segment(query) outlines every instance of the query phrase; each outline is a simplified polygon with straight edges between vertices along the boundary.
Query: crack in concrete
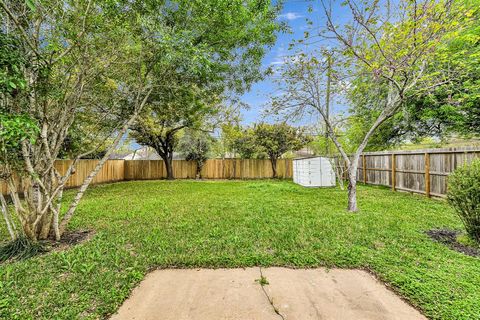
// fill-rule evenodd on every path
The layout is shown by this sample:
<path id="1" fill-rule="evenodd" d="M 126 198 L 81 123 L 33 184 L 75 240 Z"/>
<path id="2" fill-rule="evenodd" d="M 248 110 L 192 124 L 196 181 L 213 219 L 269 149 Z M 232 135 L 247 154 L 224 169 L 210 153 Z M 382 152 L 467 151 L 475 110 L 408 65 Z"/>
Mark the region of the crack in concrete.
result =
<path id="1" fill-rule="evenodd" d="M 287 319 L 280 313 L 280 312 L 273 302 L 273 298 L 270 297 L 264 287 L 265 284 L 261 281 L 264 279 L 266 279 L 263 275 L 262 269 L 263 268 L 259 267 L 260 277 L 260 279 L 259 283 L 261 287 L 263 292 L 273 309 L 276 314 L 283 320 Z"/>

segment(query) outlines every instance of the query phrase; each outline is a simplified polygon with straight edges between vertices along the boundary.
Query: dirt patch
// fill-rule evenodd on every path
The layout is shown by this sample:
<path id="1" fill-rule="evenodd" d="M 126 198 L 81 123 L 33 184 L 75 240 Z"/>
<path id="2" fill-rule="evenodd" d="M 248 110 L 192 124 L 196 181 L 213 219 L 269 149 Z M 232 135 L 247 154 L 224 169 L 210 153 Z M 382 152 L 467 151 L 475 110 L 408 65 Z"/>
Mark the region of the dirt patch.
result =
<path id="1" fill-rule="evenodd" d="M 68 231 L 64 233 L 60 241 L 56 242 L 50 242 L 51 248 L 55 251 L 68 249 L 70 247 L 80 244 L 89 240 L 93 237 L 95 233 L 94 230 L 74 230 L 72 231 Z"/>
<path id="2" fill-rule="evenodd" d="M 441 243 L 446 245 L 452 249 L 467 255 L 474 257 L 480 257 L 480 249 L 474 247 L 468 246 L 459 242 L 458 242 L 457 238 L 461 233 L 457 231 L 445 229 L 433 229 L 435 230 L 430 230 L 425 233 L 434 240 Z"/>

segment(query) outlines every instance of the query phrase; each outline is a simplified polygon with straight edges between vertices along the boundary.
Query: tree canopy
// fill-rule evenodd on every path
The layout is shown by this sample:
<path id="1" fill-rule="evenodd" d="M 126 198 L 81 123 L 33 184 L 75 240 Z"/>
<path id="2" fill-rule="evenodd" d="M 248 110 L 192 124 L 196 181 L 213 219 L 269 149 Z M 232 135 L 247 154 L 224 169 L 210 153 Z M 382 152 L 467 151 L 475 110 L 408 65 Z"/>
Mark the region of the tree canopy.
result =
<path id="1" fill-rule="evenodd" d="M 2 177 L 8 183 L 14 204 L 13 208 L 1 205 L 7 219 L 12 214 L 21 221 L 23 234 L 34 241 L 50 237 L 60 239 L 85 191 L 112 151 L 122 140 L 128 127 L 145 123 L 163 123 L 165 127 L 190 126 L 201 121 L 203 116 L 211 113 L 228 92 L 243 92 L 255 81 L 262 78 L 261 60 L 269 46 L 275 42 L 277 32 L 283 27 L 276 20 L 279 7 L 262 0 L 236 1 L 162 0 L 65 1 L 53 0 L 24 2 L 0 0 L 1 31 L 0 36 L 0 113 L 2 124 L 0 130 Z M 96 154 L 99 158 L 98 164 L 89 174 L 61 218 L 60 212 L 65 184 L 74 171 L 77 160 Z M 72 158 L 72 164 L 65 173 L 60 173 L 53 165 L 58 156 Z M 17 184 L 16 177 L 27 183 Z M 19 198 L 19 194 L 25 194 L 25 201 Z"/>
<path id="2" fill-rule="evenodd" d="M 342 2 L 342 12 L 345 16 L 341 23 L 334 21 L 338 9 L 329 2 L 321 0 L 319 6 L 326 18 L 326 26 L 313 32 L 305 32 L 305 38 L 292 45 L 296 53 L 279 68 L 278 90 L 282 93 L 271 97 L 272 111 L 289 118 L 300 118 L 316 112 L 322 119 L 329 137 L 348 168 L 349 192 L 348 210 L 357 212 L 356 193 L 356 179 L 359 155 L 367 148 L 381 148 L 402 138 L 402 130 L 392 125 L 403 119 L 409 122 L 406 111 L 413 101 L 422 101 L 438 90 L 443 90 L 461 79 L 461 71 L 448 67 L 451 56 L 448 49 L 462 32 L 470 33 L 477 20 L 473 17 L 476 8 L 460 2 L 428 0 L 418 1 L 347 1 Z M 339 97 L 350 106 L 346 119 L 339 121 L 339 112 L 331 118 L 329 107 L 331 98 Z M 328 41 L 329 47 L 309 49 L 308 44 L 318 42 L 318 37 Z M 467 50 L 458 56 L 468 54 L 472 60 L 477 58 L 473 50 Z M 351 158 L 346 150 L 356 145 Z M 413 114 L 421 114 L 416 106 Z"/>
<path id="3" fill-rule="evenodd" d="M 277 177 L 277 160 L 290 151 L 295 151 L 299 150 L 312 141 L 311 137 L 306 134 L 305 128 L 290 126 L 284 122 L 272 124 L 261 122 L 250 127 L 244 128 L 238 132 L 232 146 L 237 153 L 243 158 L 260 158 L 267 157 L 271 161 L 274 179 Z"/>
<path id="4" fill-rule="evenodd" d="M 178 1 L 173 6 L 169 3 L 163 4 L 158 19 L 164 19 L 170 37 L 177 39 L 182 48 L 177 51 L 179 58 L 158 81 L 163 84 L 156 87 L 149 99 L 147 107 L 132 127 L 132 136 L 141 144 L 153 147 L 164 161 L 169 179 L 174 179 L 171 164 L 174 150 L 177 145 L 177 133 L 184 128 L 200 129 L 208 119 L 214 116 L 222 106 L 222 102 L 232 95 L 244 92 L 254 82 L 262 79 L 266 71 L 261 66 L 261 62 L 267 48 L 273 45 L 276 39 L 276 33 L 282 29 L 282 25 L 275 20 L 279 7 L 272 6 L 269 1 L 250 0 L 246 1 Z"/>

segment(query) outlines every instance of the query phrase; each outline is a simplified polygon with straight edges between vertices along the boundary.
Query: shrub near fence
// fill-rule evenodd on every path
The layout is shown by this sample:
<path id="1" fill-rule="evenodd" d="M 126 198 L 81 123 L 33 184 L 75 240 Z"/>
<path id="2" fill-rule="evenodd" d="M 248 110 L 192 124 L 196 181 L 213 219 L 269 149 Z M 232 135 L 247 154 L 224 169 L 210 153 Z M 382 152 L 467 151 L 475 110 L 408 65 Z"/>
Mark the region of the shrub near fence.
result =
<path id="1" fill-rule="evenodd" d="M 162 160 L 108 160 L 100 171 L 93 180 L 93 184 L 122 181 L 127 180 L 138 180 L 161 179 L 166 178 L 166 171 Z M 202 172 L 202 178 L 207 179 L 253 179 L 272 178 L 273 174 L 269 160 L 257 159 L 211 159 L 206 162 Z M 67 181 L 67 188 L 79 187 L 98 162 L 97 160 L 80 160 L 77 164 L 75 174 Z M 195 179 L 196 166 L 194 162 L 182 160 L 173 160 L 173 164 L 174 176 L 179 179 Z M 291 159 L 282 159 L 277 162 L 278 177 L 287 179 L 292 178 L 293 175 Z M 61 174 L 65 173 L 72 161 L 73 160 L 57 160 L 55 165 Z M 0 191 L 5 195 L 8 191 L 5 184 L 0 181 Z"/>

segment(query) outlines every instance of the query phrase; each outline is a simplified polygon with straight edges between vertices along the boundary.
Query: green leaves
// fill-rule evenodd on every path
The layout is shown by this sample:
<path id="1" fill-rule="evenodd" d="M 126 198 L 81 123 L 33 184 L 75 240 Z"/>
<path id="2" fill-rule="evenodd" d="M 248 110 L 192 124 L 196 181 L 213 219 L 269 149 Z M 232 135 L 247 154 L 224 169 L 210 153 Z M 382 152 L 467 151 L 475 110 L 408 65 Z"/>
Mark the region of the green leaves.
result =
<path id="1" fill-rule="evenodd" d="M 27 59 L 26 54 L 22 51 L 20 43 L 16 37 L 9 34 L 4 33 L 4 31 L 0 30 L 0 94 L 5 94 L 10 96 L 15 94 L 17 89 L 25 89 L 25 80 L 22 71 L 23 67 L 26 63 Z"/>
<path id="2" fill-rule="evenodd" d="M 466 230 L 470 237 L 480 244 L 480 159 L 475 159 L 470 164 L 466 164 L 462 167 L 457 168 L 448 178 L 448 202 L 453 207 L 465 226 Z"/>
<path id="3" fill-rule="evenodd" d="M 203 77 L 208 85 L 213 82 L 219 88 L 236 92 L 243 92 L 254 82 L 264 77 L 264 71 L 260 65 L 265 52 L 265 48 L 274 45 L 276 38 L 276 33 L 282 29 L 281 24 L 275 19 L 280 7 L 272 5 L 270 1 L 259 0 L 237 1 L 215 1 L 211 0 L 203 1 L 175 0 L 166 2 L 148 1 L 142 17 L 144 22 L 140 31 L 148 36 L 155 36 L 150 40 L 161 41 L 166 47 L 161 51 L 161 55 L 182 63 L 197 77 Z"/>
<path id="4" fill-rule="evenodd" d="M 212 148 L 213 138 L 207 133 L 203 131 L 195 130 L 187 130 L 184 135 L 180 140 L 179 145 L 179 149 L 180 153 L 184 156 L 186 160 L 190 161 L 194 161 L 197 163 L 197 167 L 200 171 L 205 161 L 209 158 L 211 149 Z"/>
<path id="5" fill-rule="evenodd" d="M 150 62 L 146 70 L 150 70 L 149 80 L 155 87 L 146 109 L 135 126 L 132 136 L 141 143 L 151 145 L 155 139 L 166 136 L 166 132 L 180 128 L 200 128 L 207 118 L 215 115 L 224 96 L 242 93 L 253 83 L 263 78 L 268 70 L 263 70 L 261 64 L 266 47 L 273 45 L 276 39 L 276 34 L 281 28 L 275 19 L 279 8 L 271 5 L 270 1 L 257 0 L 239 1 L 201 1 L 177 0 L 169 2 L 148 1 L 142 16 L 141 25 L 134 29 L 141 34 L 140 43 L 142 47 L 142 54 L 148 54 Z"/>
<path id="6" fill-rule="evenodd" d="M 36 7 L 34 1 L 35 0 L 26 0 L 25 2 L 27 6 L 28 6 L 30 10 L 34 12 L 36 11 Z"/>
<path id="7" fill-rule="evenodd" d="M 39 131 L 38 127 L 35 121 L 29 117 L 25 115 L 21 115 L 17 116 L 16 115 L 6 114 L 0 113 L 0 152 L 14 152 L 15 149 L 18 149 L 22 141 L 27 140 L 33 143 L 38 135 Z"/>
<path id="8" fill-rule="evenodd" d="M 311 141 L 311 137 L 307 136 L 304 129 L 290 126 L 285 123 L 268 124 L 263 122 L 243 129 L 237 128 L 232 136 L 231 146 L 234 151 L 239 153 L 241 157 L 246 159 L 251 158 L 268 158 L 275 160 L 289 151 L 295 151 L 300 149 Z"/>

